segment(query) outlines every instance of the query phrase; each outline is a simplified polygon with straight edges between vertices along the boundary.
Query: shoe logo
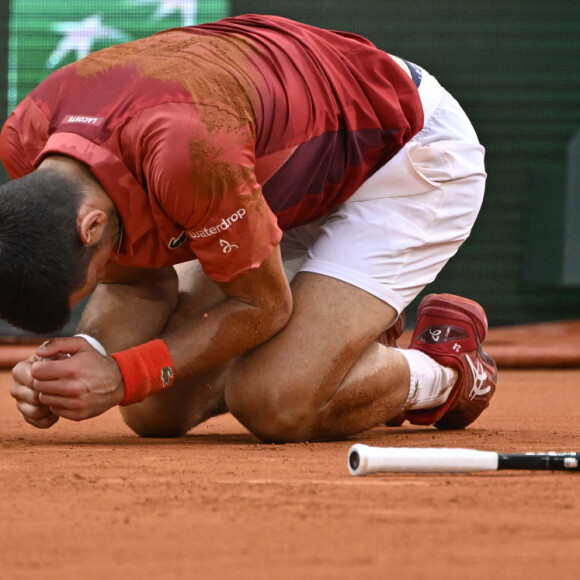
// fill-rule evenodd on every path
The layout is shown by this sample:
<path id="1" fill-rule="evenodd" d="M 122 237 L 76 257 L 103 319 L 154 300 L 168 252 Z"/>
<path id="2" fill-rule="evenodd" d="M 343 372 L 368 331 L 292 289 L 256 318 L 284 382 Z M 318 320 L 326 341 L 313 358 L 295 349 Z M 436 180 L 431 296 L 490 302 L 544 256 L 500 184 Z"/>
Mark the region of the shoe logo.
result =
<path id="1" fill-rule="evenodd" d="M 461 345 L 459 343 L 455 343 L 452 348 L 455 352 L 459 352 L 461 349 Z"/>
<path id="2" fill-rule="evenodd" d="M 417 339 L 427 344 L 439 344 L 448 342 L 461 340 L 469 337 L 469 334 L 461 328 L 453 325 L 445 324 L 433 325 L 426 328 L 418 334 Z"/>
<path id="3" fill-rule="evenodd" d="M 223 253 L 226 254 L 230 253 L 234 248 L 239 249 L 239 246 L 235 244 L 232 244 L 223 239 L 219 240 L 220 245 L 222 248 Z"/>
<path id="4" fill-rule="evenodd" d="M 491 391 L 491 385 L 484 386 L 488 378 L 487 374 L 484 369 L 481 361 L 477 361 L 477 365 L 475 365 L 469 356 L 466 357 L 473 375 L 474 383 L 468 398 L 471 400 L 478 396 L 485 395 Z"/>
<path id="5" fill-rule="evenodd" d="M 428 331 L 431 336 L 431 339 L 435 342 L 439 342 L 439 340 L 441 336 L 441 329 L 433 329 L 429 328 Z"/>

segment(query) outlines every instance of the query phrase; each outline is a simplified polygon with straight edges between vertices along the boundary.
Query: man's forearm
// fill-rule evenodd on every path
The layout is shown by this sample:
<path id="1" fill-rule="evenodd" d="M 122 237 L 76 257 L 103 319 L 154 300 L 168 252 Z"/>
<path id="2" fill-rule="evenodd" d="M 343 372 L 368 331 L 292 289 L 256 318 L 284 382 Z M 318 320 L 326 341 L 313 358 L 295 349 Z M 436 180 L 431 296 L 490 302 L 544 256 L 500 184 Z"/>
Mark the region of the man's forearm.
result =
<path id="1" fill-rule="evenodd" d="M 167 345 L 171 354 L 177 378 L 191 377 L 216 368 L 235 357 L 252 349 L 268 340 L 288 323 L 292 308 L 292 295 L 282 264 L 279 248 L 275 248 L 259 267 L 251 270 L 227 283 L 218 283 L 223 299 L 207 308 L 200 304 L 180 305 L 173 315 L 171 323 L 161 337 Z"/>
<path id="2" fill-rule="evenodd" d="M 229 360 L 254 348 L 272 337 L 285 323 L 287 319 L 284 309 L 279 313 L 263 310 L 232 299 L 227 299 L 201 314 L 197 313 L 180 319 L 170 332 L 162 333 L 161 337 L 167 345 L 171 353 L 177 378 L 191 377 L 216 368 Z"/>
<path id="3" fill-rule="evenodd" d="M 105 283 L 99 284 L 89 299 L 77 328 L 77 332 L 88 334 L 101 342 L 108 353 L 119 351 L 151 340 L 159 336 L 176 306 L 178 295 L 178 282 L 173 267 L 162 271 L 150 272 L 146 280 Z"/>
<path id="4" fill-rule="evenodd" d="M 292 306 L 291 292 L 282 267 L 278 248 L 260 266 L 227 283 L 221 283 L 222 299 L 203 307 L 203 299 L 198 303 L 193 294 L 178 303 L 178 282 L 172 276 L 136 275 L 136 279 L 108 281 L 97 288 L 85 310 L 78 331 L 92 336 L 102 343 L 108 354 L 113 355 L 123 375 L 126 389 L 125 404 L 142 400 L 152 392 L 168 386 L 176 379 L 187 379 L 216 368 L 235 357 L 250 350 L 268 340 L 288 322 Z"/>

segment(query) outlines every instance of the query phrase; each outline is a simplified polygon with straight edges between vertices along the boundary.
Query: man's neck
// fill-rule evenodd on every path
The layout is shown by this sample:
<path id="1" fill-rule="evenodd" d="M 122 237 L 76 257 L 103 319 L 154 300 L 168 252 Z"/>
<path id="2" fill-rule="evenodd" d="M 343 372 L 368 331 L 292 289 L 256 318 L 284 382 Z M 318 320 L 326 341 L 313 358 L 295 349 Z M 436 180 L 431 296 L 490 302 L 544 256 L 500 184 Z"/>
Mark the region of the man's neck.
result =
<path id="1" fill-rule="evenodd" d="M 114 208 L 113 202 L 99 182 L 86 165 L 70 157 L 59 155 L 48 155 L 40 164 L 37 170 L 41 171 L 44 168 L 49 168 L 63 173 L 78 180 L 82 184 L 84 192 L 84 203 L 103 210 L 104 211 L 111 212 Z"/>

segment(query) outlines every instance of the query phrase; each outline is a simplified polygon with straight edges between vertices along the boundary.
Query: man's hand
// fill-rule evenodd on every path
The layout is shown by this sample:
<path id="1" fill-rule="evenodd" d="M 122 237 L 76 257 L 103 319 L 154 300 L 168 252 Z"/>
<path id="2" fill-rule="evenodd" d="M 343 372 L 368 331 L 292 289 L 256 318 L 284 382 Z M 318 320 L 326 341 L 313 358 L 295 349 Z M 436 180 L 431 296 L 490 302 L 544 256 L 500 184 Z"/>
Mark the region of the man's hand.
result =
<path id="1" fill-rule="evenodd" d="M 115 361 L 111 358 L 101 355 L 81 337 L 51 339 L 42 345 L 36 352 L 37 357 L 30 363 L 30 386 L 37 395 L 39 406 L 43 409 L 48 408 L 49 412 L 57 418 L 61 417 L 76 421 L 82 420 L 97 416 L 122 402 L 124 397 L 124 387 L 122 375 Z M 29 413 L 28 417 L 33 418 L 37 423 L 40 421 Z M 43 423 L 48 423 L 48 419 L 43 418 Z"/>
<path id="2" fill-rule="evenodd" d="M 32 364 L 37 361 L 42 360 L 36 355 L 32 355 L 30 358 L 17 364 L 12 371 L 14 381 L 10 390 L 10 394 L 16 401 L 17 408 L 22 414 L 26 422 L 38 428 L 43 429 L 49 428 L 57 422 L 59 417 L 51 411 L 49 407 L 40 403 L 39 398 L 39 393 L 32 388 L 33 379 L 31 373 Z"/>

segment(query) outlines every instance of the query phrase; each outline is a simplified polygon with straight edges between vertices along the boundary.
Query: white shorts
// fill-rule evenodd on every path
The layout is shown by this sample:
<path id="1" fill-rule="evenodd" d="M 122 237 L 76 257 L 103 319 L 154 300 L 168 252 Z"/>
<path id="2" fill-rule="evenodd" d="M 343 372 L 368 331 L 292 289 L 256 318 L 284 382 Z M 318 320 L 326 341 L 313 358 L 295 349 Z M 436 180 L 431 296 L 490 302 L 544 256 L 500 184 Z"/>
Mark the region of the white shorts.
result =
<path id="1" fill-rule="evenodd" d="M 285 232 L 281 244 L 282 255 L 289 280 L 299 271 L 318 273 L 345 281 L 381 299 L 400 312 L 433 280 L 469 235 L 482 204 L 485 184 L 484 151 L 469 120 L 455 99 L 427 72 L 423 71 L 419 92 L 425 116 L 424 128 L 390 160 L 374 174 L 344 203 L 323 219 Z"/>

